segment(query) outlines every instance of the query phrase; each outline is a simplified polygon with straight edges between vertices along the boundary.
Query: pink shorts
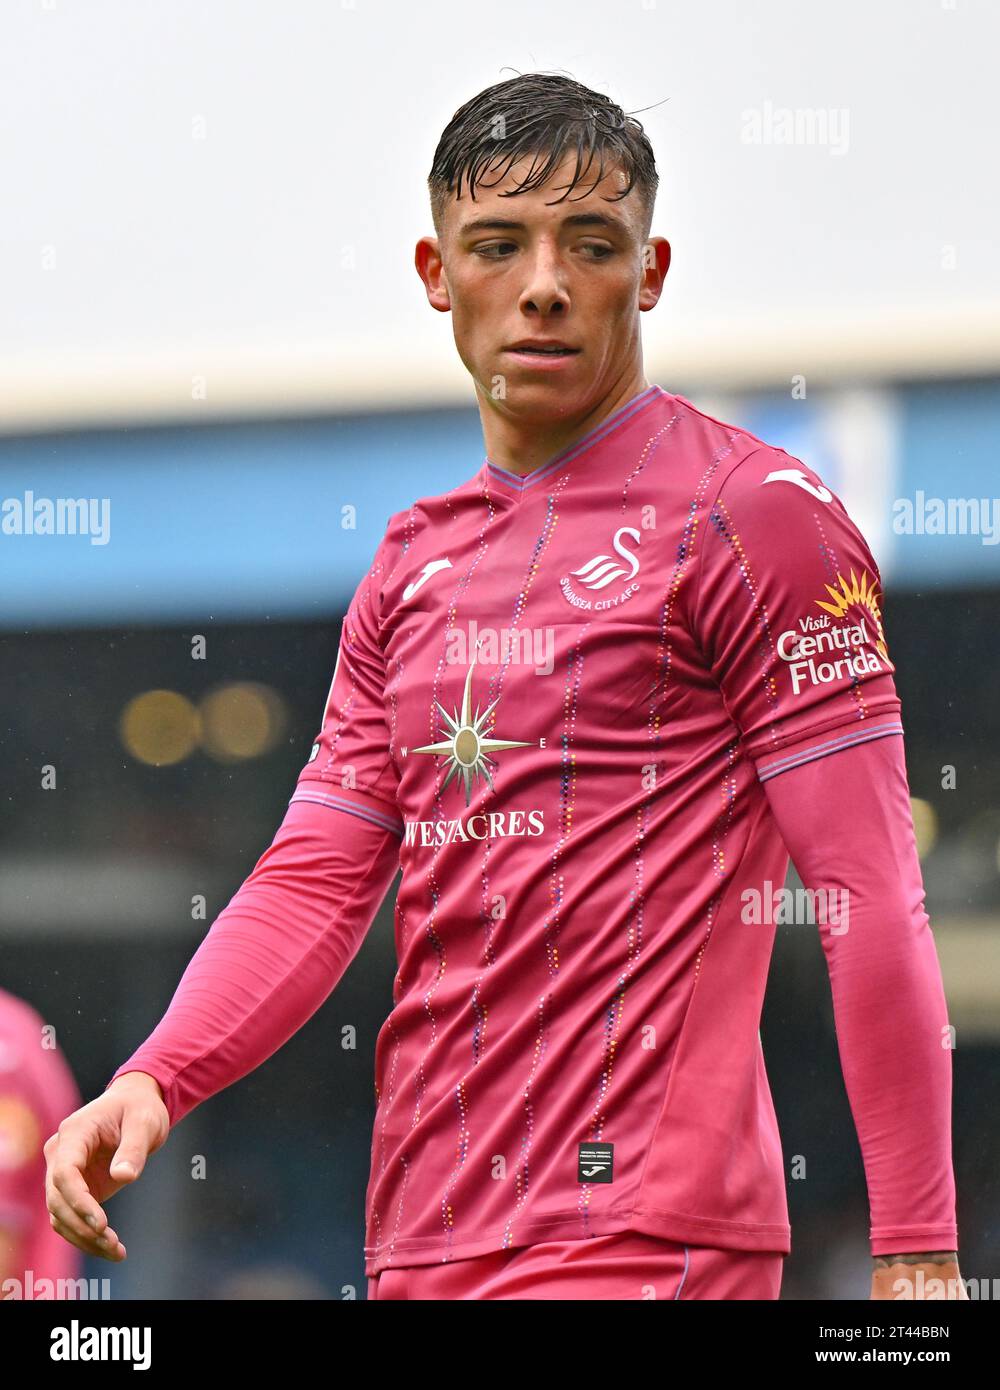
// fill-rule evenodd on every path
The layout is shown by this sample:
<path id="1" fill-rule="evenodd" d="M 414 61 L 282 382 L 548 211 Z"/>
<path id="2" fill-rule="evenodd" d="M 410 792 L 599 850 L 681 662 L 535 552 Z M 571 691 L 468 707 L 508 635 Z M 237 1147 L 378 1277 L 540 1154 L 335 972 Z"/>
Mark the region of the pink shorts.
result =
<path id="1" fill-rule="evenodd" d="M 586 1239 L 543 1242 L 445 1263 L 388 1268 L 368 1278 L 368 1298 L 382 1300 L 489 1300 L 493 1299 L 600 1300 L 778 1300 L 785 1257 L 779 1252 L 744 1251 L 685 1245 L 631 1231 Z"/>

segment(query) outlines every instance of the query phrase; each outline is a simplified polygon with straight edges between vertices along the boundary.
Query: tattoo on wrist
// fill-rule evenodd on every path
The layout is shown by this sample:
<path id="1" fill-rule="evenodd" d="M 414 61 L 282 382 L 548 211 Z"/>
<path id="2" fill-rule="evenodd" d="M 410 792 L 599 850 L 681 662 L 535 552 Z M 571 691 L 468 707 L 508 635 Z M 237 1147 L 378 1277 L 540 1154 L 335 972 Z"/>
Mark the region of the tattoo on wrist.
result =
<path id="1" fill-rule="evenodd" d="M 921 1264 L 941 1264 L 957 1261 L 957 1251 L 948 1252 L 933 1252 L 880 1255 L 874 1257 L 874 1268 L 888 1268 L 892 1265 L 899 1263 L 912 1265 Z"/>

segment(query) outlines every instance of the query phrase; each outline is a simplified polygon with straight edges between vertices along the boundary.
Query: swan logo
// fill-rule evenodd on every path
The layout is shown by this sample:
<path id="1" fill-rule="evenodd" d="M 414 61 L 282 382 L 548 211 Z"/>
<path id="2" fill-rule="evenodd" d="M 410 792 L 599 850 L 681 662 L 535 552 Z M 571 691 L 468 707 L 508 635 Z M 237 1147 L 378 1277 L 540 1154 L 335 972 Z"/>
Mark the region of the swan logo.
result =
<path id="1" fill-rule="evenodd" d="M 620 606 L 638 591 L 640 585 L 634 581 L 640 566 L 639 559 L 630 545 L 639 546 L 641 537 L 639 530 L 630 526 L 623 526 L 616 531 L 612 541 L 613 555 L 600 553 L 558 581 L 563 595 L 573 606 L 584 610 L 603 611 Z M 609 592 L 610 586 L 618 586 L 624 579 L 625 585 Z M 580 594 L 580 588 L 588 592 Z"/>

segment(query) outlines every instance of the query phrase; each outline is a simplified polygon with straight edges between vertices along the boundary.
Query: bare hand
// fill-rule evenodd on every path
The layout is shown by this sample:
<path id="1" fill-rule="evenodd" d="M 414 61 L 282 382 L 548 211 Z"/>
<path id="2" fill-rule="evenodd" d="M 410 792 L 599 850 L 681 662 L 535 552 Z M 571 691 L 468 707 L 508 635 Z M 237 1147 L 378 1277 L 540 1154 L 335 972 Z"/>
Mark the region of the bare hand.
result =
<path id="1" fill-rule="evenodd" d="M 148 1157 L 164 1144 L 171 1125 L 159 1084 L 145 1072 L 129 1072 L 116 1079 L 105 1092 L 64 1119 L 42 1148 L 47 1162 L 45 1190 L 52 1229 L 85 1253 L 117 1262 L 126 1259 L 126 1250 L 109 1224 L 101 1203 L 140 1176 Z"/>

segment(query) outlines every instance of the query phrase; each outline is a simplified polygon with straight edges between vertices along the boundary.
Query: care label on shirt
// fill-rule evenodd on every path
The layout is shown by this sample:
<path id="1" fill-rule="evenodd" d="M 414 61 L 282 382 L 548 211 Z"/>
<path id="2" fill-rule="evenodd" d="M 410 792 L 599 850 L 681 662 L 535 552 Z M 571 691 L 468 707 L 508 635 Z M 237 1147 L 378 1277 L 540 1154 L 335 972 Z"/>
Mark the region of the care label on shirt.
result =
<path id="1" fill-rule="evenodd" d="M 611 1183 L 613 1178 L 613 1144 L 597 1143 L 581 1143 L 578 1147 L 578 1181 L 590 1183 Z"/>

